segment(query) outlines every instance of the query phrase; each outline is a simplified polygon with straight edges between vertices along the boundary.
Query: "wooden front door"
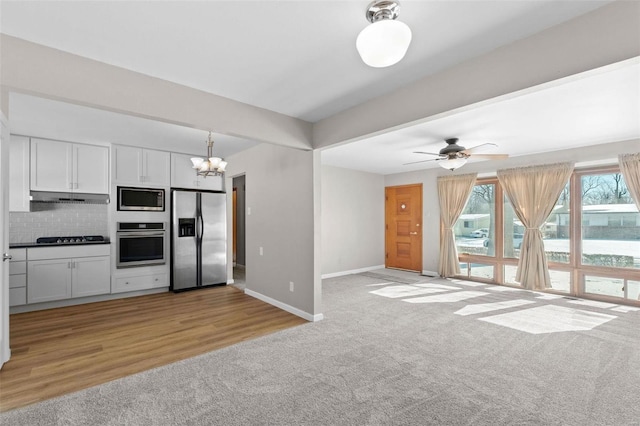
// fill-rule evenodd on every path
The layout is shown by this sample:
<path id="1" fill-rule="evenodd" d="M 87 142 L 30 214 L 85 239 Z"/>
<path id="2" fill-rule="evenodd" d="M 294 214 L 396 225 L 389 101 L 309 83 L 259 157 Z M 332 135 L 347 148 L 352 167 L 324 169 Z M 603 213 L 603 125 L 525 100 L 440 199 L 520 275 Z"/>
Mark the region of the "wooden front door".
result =
<path id="1" fill-rule="evenodd" d="M 390 187 L 385 188 L 385 267 L 394 268 L 415 271 L 422 271 L 422 184 Z"/>

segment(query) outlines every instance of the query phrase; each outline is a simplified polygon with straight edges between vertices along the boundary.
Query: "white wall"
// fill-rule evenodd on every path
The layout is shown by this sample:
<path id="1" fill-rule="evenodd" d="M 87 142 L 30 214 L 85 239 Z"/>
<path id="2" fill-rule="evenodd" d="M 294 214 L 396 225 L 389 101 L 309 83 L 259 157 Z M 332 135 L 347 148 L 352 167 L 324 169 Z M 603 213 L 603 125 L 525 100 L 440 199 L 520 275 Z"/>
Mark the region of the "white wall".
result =
<path id="1" fill-rule="evenodd" d="M 380 175 L 329 166 L 322 166 L 322 185 L 321 198 L 322 234 L 321 245 L 322 265 L 321 270 L 323 276 L 384 265 L 384 176 Z"/>
<path id="2" fill-rule="evenodd" d="M 454 172 L 440 168 L 417 172 L 404 173 L 385 176 L 385 186 L 403 185 L 417 183 L 423 183 L 423 271 L 438 271 L 440 224 L 439 203 L 437 193 L 437 177 L 442 175 L 461 174 L 476 172 L 481 177 L 495 175 L 498 169 L 572 161 L 576 163 L 576 167 L 583 167 L 595 165 L 617 164 L 617 155 L 621 153 L 631 153 L 640 152 L 640 140 L 636 139 L 574 149 L 525 156 L 515 157 L 500 161 L 489 161 L 471 162 Z"/>
<path id="3" fill-rule="evenodd" d="M 229 188 L 232 177 L 245 174 L 246 230 L 246 292 L 309 319 L 319 319 L 320 274 L 315 265 L 316 248 L 314 238 L 316 230 L 315 191 L 319 191 L 319 182 L 315 182 L 316 155 L 311 151 L 305 151 L 273 145 L 263 144 L 229 157 L 226 176 Z M 294 282 L 294 291 L 290 292 L 290 282 Z M 231 192 L 228 192 L 228 204 L 231 205 Z M 231 235 L 231 220 L 227 234 Z M 229 246 L 229 258 L 233 255 Z M 264 254 L 259 255 L 261 246 Z"/>

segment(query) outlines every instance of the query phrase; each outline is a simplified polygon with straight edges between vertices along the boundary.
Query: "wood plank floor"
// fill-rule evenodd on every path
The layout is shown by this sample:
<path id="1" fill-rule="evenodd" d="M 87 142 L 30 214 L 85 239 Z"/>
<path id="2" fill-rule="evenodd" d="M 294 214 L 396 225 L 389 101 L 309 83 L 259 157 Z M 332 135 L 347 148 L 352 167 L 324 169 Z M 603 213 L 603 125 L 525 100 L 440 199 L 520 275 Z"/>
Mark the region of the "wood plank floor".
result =
<path id="1" fill-rule="evenodd" d="M 0 411 L 9 410 L 79 390 L 234 344 L 246 340 L 305 323 L 305 320 L 247 295 L 232 286 L 224 286 L 179 293 L 165 293 L 10 315 L 10 338 L 12 357 L 0 371 Z"/>

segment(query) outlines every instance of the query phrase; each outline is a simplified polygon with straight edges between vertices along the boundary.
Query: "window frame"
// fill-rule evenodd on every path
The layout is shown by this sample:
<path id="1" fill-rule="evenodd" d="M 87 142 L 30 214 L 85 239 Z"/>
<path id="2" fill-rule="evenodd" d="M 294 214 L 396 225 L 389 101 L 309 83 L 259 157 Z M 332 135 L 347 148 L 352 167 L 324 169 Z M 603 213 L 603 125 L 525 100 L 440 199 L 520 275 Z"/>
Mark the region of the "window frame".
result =
<path id="1" fill-rule="evenodd" d="M 606 166 L 578 168 L 574 170 L 569 181 L 570 198 L 569 203 L 569 263 L 548 262 L 549 269 L 570 273 L 569 292 L 546 288 L 546 292 L 616 303 L 630 304 L 636 306 L 640 306 L 640 301 L 598 294 L 586 293 L 585 288 L 585 276 L 598 276 L 621 279 L 625 282 L 625 296 L 627 292 L 627 281 L 640 281 L 640 269 L 586 265 L 582 265 L 582 209 L 581 178 L 586 175 L 620 173 L 618 164 Z M 521 288 L 521 286 L 513 283 L 505 283 L 504 276 L 504 265 L 518 266 L 519 258 L 504 257 L 504 193 L 496 177 L 477 178 L 474 185 L 494 184 L 495 191 L 494 214 L 495 249 L 493 256 L 467 253 L 459 253 L 459 262 L 467 264 L 466 274 L 457 275 L 457 278 L 466 279 L 479 282 L 503 285 L 511 287 Z M 470 276 L 470 263 L 476 263 L 492 265 L 494 269 L 494 279 L 492 280 Z"/>

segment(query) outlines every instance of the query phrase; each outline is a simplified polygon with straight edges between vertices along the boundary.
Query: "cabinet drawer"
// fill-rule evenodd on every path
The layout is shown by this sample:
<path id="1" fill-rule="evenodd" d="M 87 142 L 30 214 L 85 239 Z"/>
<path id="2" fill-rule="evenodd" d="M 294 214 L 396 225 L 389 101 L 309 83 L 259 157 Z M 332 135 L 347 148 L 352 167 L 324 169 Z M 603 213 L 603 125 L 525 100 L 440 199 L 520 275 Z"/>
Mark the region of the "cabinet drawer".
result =
<path id="1" fill-rule="evenodd" d="M 9 273 L 10 275 L 14 275 L 25 274 L 26 272 L 26 261 L 13 261 L 9 262 Z"/>
<path id="2" fill-rule="evenodd" d="M 157 287 L 164 287 L 168 286 L 167 274 L 154 274 L 152 277 L 152 287 L 156 288 Z"/>
<path id="3" fill-rule="evenodd" d="M 92 245 L 88 244 L 86 245 L 81 245 L 58 247 L 45 247 L 29 248 L 28 251 L 29 261 L 36 260 L 54 259 L 73 258 L 100 256 L 105 256 L 110 255 L 110 244 L 100 244 Z"/>
<path id="4" fill-rule="evenodd" d="M 114 293 L 148 289 L 168 286 L 167 274 L 162 273 L 160 274 L 155 274 L 135 276 L 116 278 L 114 287 L 112 291 Z"/>
<path id="5" fill-rule="evenodd" d="M 16 249 L 11 249 L 10 248 L 9 253 L 12 257 L 12 262 L 19 261 L 25 261 L 26 259 L 26 248 L 14 248 Z"/>
<path id="6" fill-rule="evenodd" d="M 12 288 L 26 287 L 26 274 L 21 274 L 19 275 L 10 275 L 9 280 L 9 287 Z"/>
<path id="7" fill-rule="evenodd" d="M 9 305 L 12 306 L 22 305 L 26 304 L 26 287 L 19 288 L 9 288 Z"/>

